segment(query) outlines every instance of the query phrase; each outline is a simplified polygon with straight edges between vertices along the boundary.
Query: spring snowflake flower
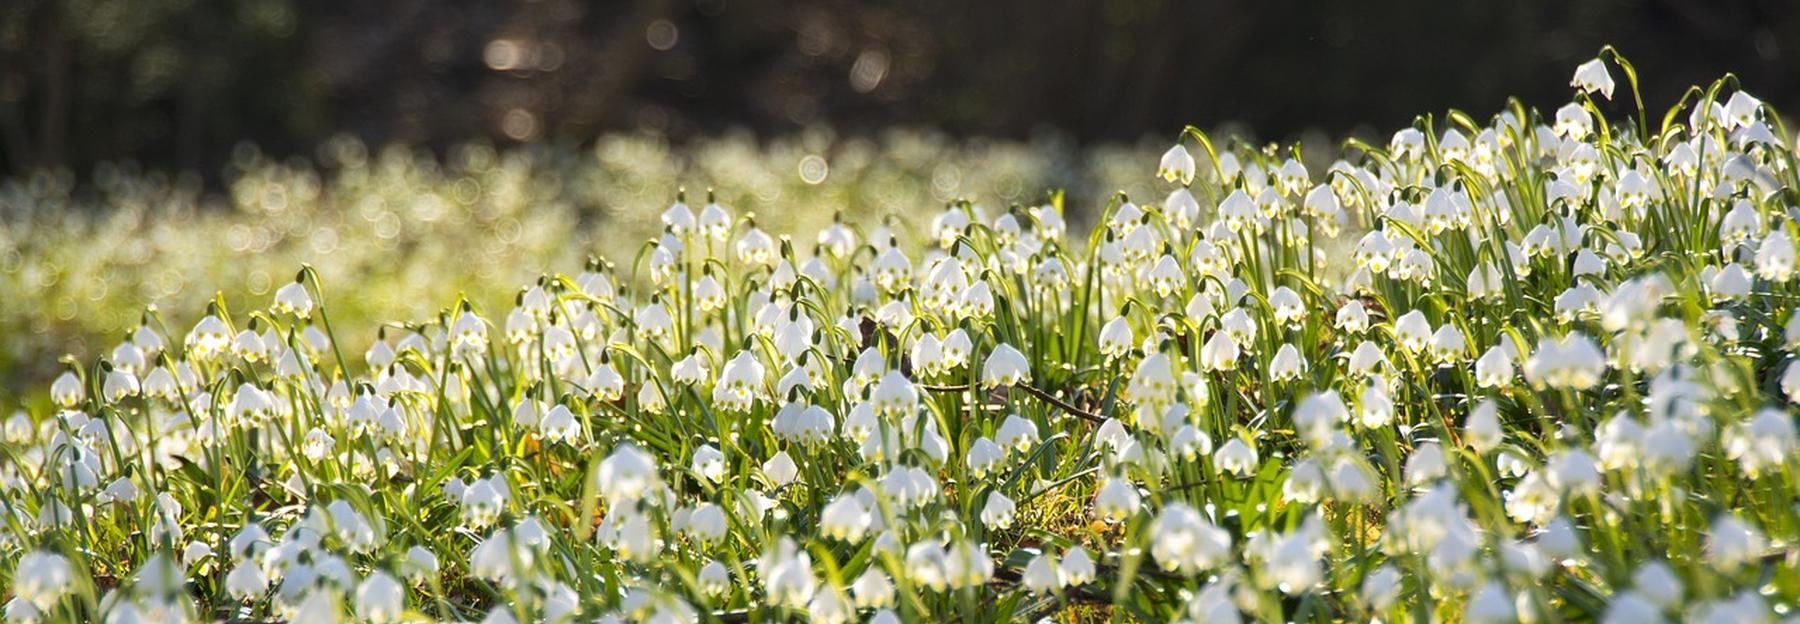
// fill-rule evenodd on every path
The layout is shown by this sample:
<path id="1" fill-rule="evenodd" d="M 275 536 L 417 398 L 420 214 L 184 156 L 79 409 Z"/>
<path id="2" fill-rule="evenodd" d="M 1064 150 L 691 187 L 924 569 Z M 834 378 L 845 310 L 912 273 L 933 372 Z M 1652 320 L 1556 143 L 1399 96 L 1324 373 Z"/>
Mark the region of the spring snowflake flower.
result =
<path id="1" fill-rule="evenodd" d="M 16 597 L 33 605 L 40 611 L 50 611 L 63 596 L 73 591 L 74 575 L 68 560 L 59 554 L 39 550 L 26 553 L 18 560 L 14 570 L 12 592 Z"/>
<path id="2" fill-rule="evenodd" d="M 1124 316 L 1118 316 L 1109 321 L 1102 327 L 1098 338 L 1100 352 L 1108 358 L 1116 358 L 1122 356 L 1131 349 L 1135 342 L 1131 329 Z"/>
<path id="3" fill-rule="evenodd" d="M 895 598 L 895 591 L 893 583 L 877 566 L 869 566 L 850 586 L 853 602 L 858 606 L 864 608 L 877 608 L 893 606 Z"/>
<path id="4" fill-rule="evenodd" d="M 1738 91 L 1731 96 L 1724 107 L 1726 119 L 1730 122 L 1733 127 L 1742 127 L 1749 126 L 1755 122 L 1757 113 L 1762 108 L 1762 102 L 1746 92 Z"/>
<path id="5" fill-rule="evenodd" d="M 1762 556 L 1767 542 L 1760 531 L 1739 519 L 1734 515 L 1726 514 L 1714 520 L 1707 536 L 1706 549 L 1707 561 L 1717 570 L 1728 573 Z"/>
<path id="6" fill-rule="evenodd" d="M 1291 468 L 1283 484 L 1283 496 L 1289 500 L 1302 504 L 1318 502 L 1322 497 L 1327 485 L 1325 474 L 1316 461 L 1310 458 L 1297 461 Z"/>
<path id="7" fill-rule="evenodd" d="M 1062 579 L 1067 586 L 1077 586 L 1085 584 L 1094 579 L 1096 574 L 1095 563 L 1085 549 L 1078 544 L 1065 551 L 1058 564 Z"/>
<path id="8" fill-rule="evenodd" d="M 1189 575 L 1212 568 L 1227 560 L 1230 554 L 1231 542 L 1229 533 L 1207 521 L 1194 509 L 1182 503 L 1172 503 L 1161 512 L 1150 526 L 1151 554 L 1164 570 Z"/>
<path id="9" fill-rule="evenodd" d="M 581 432 L 581 423 L 566 405 L 558 404 L 551 408 L 539 423 L 538 427 L 546 440 L 571 444 L 575 443 Z"/>
<path id="10" fill-rule="evenodd" d="M 1006 457 L 1006 450 L 987 438 L 983 437 L 977 439 L 971 444 L 966 457 L 966 463 L 973 475 L 977 478 L 984 478 L 998 470 L 1001 466 Z"/>
<path id="11" fill-rule="evenodd" d="M 1214 371 L 1230 371 L 1236 368 L 1237 360 L 1240 354 L 1238 343 L 1230 338 L 1224 331 L 1217 331 L 1207 340 L 1202 348 L 1200 360 L 1200 365 L 1203 370 Z"/>
<path id="12" fill-rule="evenodd" d="M 1497 624 L 1516 621 L 1519 616 L 1515 605 L 1517 601 L 1514 595 L 1498 582 L 1490 581 L 1475 592 L 1466 605 L 1463 615 L 1468 622 L 1480 624 Z"/>
<path id="13" fill-rule="evenodd" d="M 614 448 L 610 455 L 600 464 L 597 475 L 600 494 L 613 506 L 622 506 L 635 502 L 648 491 L 662 484 L 654 458 L 634 445 L 623 444 Z"/>
<path id="14" fill-rule="evenodd" d="M 1172 363 L 1167 355 L 1157 352 L 1149 355 L 1139 362 L 1126 384 L 1125 393 L 1131 400 L 1156 412 L 1164 411 L 1175 400 L 1177 385 Z"/>
<path id="15" fill-rule="evenodd" d="M 877 384 L 871 398 L 871 404 L 877 413 L 885 415 L 903 417 L 917 413 L 919 402 L 918 388 L 900 371 L 894 370 L 885 374 Z"/>
<path id="16" fill-rule="evenodd" d="M 1796 257 L 1795 243 L 1786 228 L 1777 228 L 1761 241 L 1754 257 L 1755 272 L 1758 278 L 1775 282 L 1785 282 L 1793 277 L 1795 270 Z"/>
<path id="17" fill-rule="evenodd" d="M 1293 413 L 1292 419 L 1300 434 L 1310 440 L 1323 440 L 1334 427 L 1349 420 L 1349 411 L 1340 394 L 1334 390 L 1327 390 L 1309 395 L 1299 402 Z"/>
<path id="18" fill-rule="evenodd" d="M 1796 429 L 1791 415 L 1782 409 L 1766 408 L 1755 413 L 1748 422 L 1737 424 L 1728 429 L 1725 436 L 1726 456 L 1738 462 L 1746 474 L 1754 479 L 1766 470 L 1780 466 L 1796 449 Z"/>
<path id="19" fill-rule="evenodd" d="M 1362 340 L 1350 354 L 1346 363 L 1350 373 L 1359 377 L 1371 377 L 1382 373 L 1393 366 L 1385 354 L 1372 340 Z"/>
<path id="20" fill-rule="evenodd" d="M 268 588 L 269 580 L 258 563 L 247 560 L 239 560 L 225 578 L 225 588 L 230 595 L 240 601 L 250 600 L 264 593 Z"/>
<path id="21" fill-rule="evenodd" d="M 1014 502 L 999 491 L 993 491 L 988 496 L 980 514 L 983 525 L 993 529 L 1003 530 L 1011 526 L 1014 520 L 1016 507 Z"/>
<path id="22" fill-rule="evenodd" d="M 1692 464 L 1696 450 L 1696 444 L 1691 433 L 1683 429 L 1680 423 L 1672 419 L 1664 419 L 1651 426 L 1643 436 L 1641 450 L 1642 467 L 1655 476 L 1669 476 L 1686 471 Z"/>
<path id="23" fill-rule="evenodd" d="M 1000 446 L 1013 452 L 1023 453 L 1029 450 L 1040 438 L 1036 424 L 1032 421 L 1015 414 L 1009 414 L 1002 423 L 996 434 L 996 441 Z"/>
<path id="24" fill-rule="evenodd" d="M 1277 381 L 1292 381 L 1300 378 L 1305 369 L 1305 362 L 1296 347 L 1290 343 L 1282 345 L 1270 362 L 1269 369 L 1272 378 Z"/>
<path id="25" fill-rule="evenodd" d="M 1054 556 L 1048 553 L 1041 553 L 1031 558 L 1024 571 L 1021 580 L 1025 587 L 1034 594 L 1043 595 L 1062 590 L 1064 580 L 1057 561 Z"/>
<path id="26" fill-rule="evenodd" d="M 355 593 L 357 609 L 359 616 L 373 622 L 381 623 L 398 621 L 405 608 L 405 590 L 393 577 L 376 569 L 357 588 Z"/>
<path id="27" fill-rule="evenodd" d="M 1241 438 L 1233 437 L 1218 449 L 1213 456 L 1213 460 L 1216 467 L 1223 472 L 1241 477 L 1248 476 L 1257 469 L 1259 460 L 1257 452 Z"/>
<path id="28" fill-rule="evenodd" d="M 1572 140 L 1582 140 L 1592 132 L 1593 122 L 1592 118 L 1588 111 L 1578 104 L 1570 103 L 1556 110 L 1554 130 L 1557 135 Z"/>
<path id="29" fill-rule="evenodd" d="M 1604 356 L 1592 340 L 1578 333 L 1572 333 L 1557 340 L 1546 338 L 1540 340 L 1538 349 L 1525 364 L 1525 377 L 1537 387 L 1547 386 L 1560 389 L 1584 390 L 1598 383 L 1607 366 Z"/>
<path id="30" fill-rule="evenodd" d="M 1024 354 L 1009 345 L 1001 344 L 995 348 L 985 361 L 982 374 L 983 383 L 988 387 L 1012 386 L 1030 381 L 1030 363 Z"/>
<path id="31" fill-rule="evenodd" d="M 1610 100 L 1613 94 L 1615 83 L 1602 60 L 1596 58 L 1583 63 L 1578 66 L 1569 85 L 1587 93 L 1598 93 Z"/>
<path id="32" fill-rule="evenodd" d="M 799 467 L 788 453 L 784 450 L 777 453 L 761 465 L 762 472 L 772 484 L 778 487 L 792 483 L 799 477 Z"/>
<path id="33" fill-rule="evenodd" d="M 1192 183 L 1195 173 L 1196 163 L 1191 154 L 1182 146 L 1177 144 L 1163 154 L 1158 165 L 1157 175 L 1170 182 L 1178 182 L 1185 186 Z"/>
<path id="34" fill-rule="evenodd" d="M 1135 486 L 1123 479 L 1114 477 L 1106 479 L 1097 492 L 1094 501 L 1094 511 L 1096 516 L 1112 522 L 1120 521 L 1136 513 L 1141 503 L 1141 496 Z"/>
<path id="35" fill-rule="evenodd" d="M 869 510 L 853 495 L 839 495 L 823 508 L 820 519 L 822 532 L 825 536 L 848 542 L 859 542 L 871 525 L 872 517 Z"/>
<path id="36" fill-rule="evenodd" d="M 1358 596 L 1364 604 L 1373 611 L 1380 612 L 1388 610 L 1397 602 L 1402 588 L 1400 573 L 1390 565 L 1384 564 L 1364 576 Z"/>

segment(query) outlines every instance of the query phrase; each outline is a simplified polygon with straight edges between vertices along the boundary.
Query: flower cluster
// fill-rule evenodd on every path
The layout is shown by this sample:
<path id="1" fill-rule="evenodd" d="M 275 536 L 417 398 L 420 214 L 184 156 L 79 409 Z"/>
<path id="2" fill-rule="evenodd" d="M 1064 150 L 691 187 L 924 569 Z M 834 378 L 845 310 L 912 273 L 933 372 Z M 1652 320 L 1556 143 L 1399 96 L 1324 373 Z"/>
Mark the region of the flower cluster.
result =
<path id="1" fill-rule="evenodd" d="M 427 319 L 385 326 L 361 356 L 342 349 L 317 272 L 306 267 L 262 309 L 234 314 L 217 300 L 184 332 L 154 312 L 102 361 L 68 371 L 49 388 L 53 409 L 8 420 L 0 463 L 0 572 L 11 582 L 6 621 L 171 621 L 254 617 L 310 622 L 428 619 L 525 622 L 807 619 L 818 622 L 1035 619 L 1071 605 L 1109 605 L 1116 616 L 1147 621 L 1433 620 L 1772 621 L 1799 600 L 1795 403 L 1800 403 L 1800 290 L 1795 287 L 1796 154 L 1773 111 L 1724 81 L 1689 93 L 1656 129 L 1645 111 L 1617 126 L 1601 112 L 1636 74 L 1610 49 L 1575 73 L 1576 100 L 1547 117 L 1516 104 L 1483 124 L 1460 112 L 1398 131 L 1385 146 L 1349 141 L 1339 161 L 1317 168 L 1282 147 L 1219 146 L 1191 127 L 1155 167 L 1168 195 L 1146 203 L 1115 194 L 1086 233 L 1064 220 L 1063 196 L 997 211 L 956 200 L 927 222 L 858 227 L 839 219 L 801 239 L 764 232 L 753 215 L 682 197 L 661 213 L 662 233 L 617 265 L 594 259 L 577 275 L 548 274 L 519 290 L 510 309 L 484 311 L 463 300 Z"/>

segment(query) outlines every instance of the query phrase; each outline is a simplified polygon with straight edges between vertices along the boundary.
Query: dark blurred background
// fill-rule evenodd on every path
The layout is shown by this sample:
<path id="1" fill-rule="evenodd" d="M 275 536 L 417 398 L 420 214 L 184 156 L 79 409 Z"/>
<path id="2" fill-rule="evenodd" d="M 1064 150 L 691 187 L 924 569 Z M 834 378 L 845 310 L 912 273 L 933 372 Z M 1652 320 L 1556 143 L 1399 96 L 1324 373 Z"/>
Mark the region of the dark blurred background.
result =
<path id="1" fill-rule="evenodd" d="M 1644 96 L 1659 115 L 1686 86 L 1733 72 L 1770 104 L 1791 109 L 1800 98 L 1800 10 L 1785 0 L 1581 0 L 1542 2 L 1051 0 L 989 1 L 669 0 L 628 3 L 548 0 L 0 0 L 0 172 L 51 166 L 86 172 L 99 161 L 134 160 L 150 168 L 219 171 L 241 140 L 275 154 L 308 154 L 323 138 L 346 131 L 375 144 L 398 142 L 439 148 L 462 141 L 583 143 L 612 130 L 652 131 L 677 139 L 745 127 L 767 136 L 823 124 L 853 135 L 900 124 L 998 138 L 1051 131 L 1085 142 L 1174 134 L 1186 122 L 1208 127 L 1234 122 L 1263 139 L 1284 139 L 1311 128 L 1338 134 L 1404 124 L 1417 114 L 1457 106 L 1485 118 L 1513 94 L 1542 108 L 1568 100 L 1571 70 L 1608 42 L 1621 47 L 1645 80 Z"/>

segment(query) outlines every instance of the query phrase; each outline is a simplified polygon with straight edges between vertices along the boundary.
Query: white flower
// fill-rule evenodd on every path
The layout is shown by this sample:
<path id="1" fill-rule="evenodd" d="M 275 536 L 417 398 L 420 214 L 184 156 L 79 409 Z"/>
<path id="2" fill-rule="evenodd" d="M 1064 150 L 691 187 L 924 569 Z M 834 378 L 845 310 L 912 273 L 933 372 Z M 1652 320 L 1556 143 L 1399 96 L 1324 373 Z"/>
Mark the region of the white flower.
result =
<path id="1" fill-rule="evenodd" d="M 1349 334 L 1360 334 L 1369 327 L 1369 317 L 1361 301 L 1352 299 L 1339 308 L 1335 316 L 1335 327 Z"/>
<path id="2" fill-rule="evenodd" d="M 1480 624 L 1496 624 L 1512 622 L 1517 618 L 1514 595 L 1499 583 L 1492 581 L 1480 587 L 1469 600 L 1465 608 L 1464 617 L 1468 622 Z"/>
<path id="3" fill-rule="evenodd" d="M 254 599 L 267 591 L 269 582 L 260 565 L 248 560 L 240 560 L 226 577 L 225 582 L 225 588 L 230 595 L 240 601 L 244 601 Z"/>
<path id="4" fill-rule="evenodd" d="M 1167 505 L 1150 526 L 1151 553 L 1164 570 L 1176 571 L 1189 575 L 1218 566 L 1230 556 L 1231 542 L 1229 533 L 1204 519 L 1195 509 L 1178 502 Z"/>
<path id="5" fill-rule="evenodd" d="M 1464 425 L 1465 438 L 1471 447 L 1479 453 L 1486 453 L 1499 445 L 1503 438 L 1504 432 L 1498 417 L 1498 404 L 1491 399 L 1482 399 L 1471 411 Z"/>
<path id="6" fill-rule="evenodd" d="M 709 444 L 703 444 L 694 451 L 691 461 L 691 466 L 694 472 L 714 483 L 721 483 L 725 475 L 725 456 L 721 451 Z"/>
<path id="7" fill-rule="evenodd" d="M 1012 386 L 1030 381 L 1030 364 L 1025 355 L 1009 345 L 999 344 L 985 361 L 982 376 L 984 384 L 988 387 Z"/>
<path id="8" fill-rule="evenodd" d="M 106 375 L 103 391 L 109 401 L 118 401 L 127 397 L 136 396 L 141 393 L 141 387 L 138 378 L 126 369 L 114 369 Z"/>
<path id="9" fill-rule="evenodd" d="M 1273 315 L 1277 322 L 1284 324 L 1294 324 L 1304 319 L 1306 315 L 1306 309 L 1303 302 L 1298 293 L 1286 286 L 1278 288 L 1269 295 L 1269 304 L 1273 310 Z"/>
<path id="10" fill-rule="evenodd" d="M 966 462 L 972 474 L 977 478 L 984 478 L 998 469 L 1006 457 L 1006 450 L 987 438 L 978 438 L 971 444 L 966 458 Z"/>
<path id="11" fill-rule="evenodd" d="M 1298 379 L 1305 370 L 1305 361 L 1294 344 L 1288 343 L 1281 346 L 1270 362 L 1269 368 L 1271 377 L 1277 381 L 1290 381 Z"/>
<path id="12" fill-rule="evenodd" d="M 1191 425 L 1184 424 L 1178 428 L 1169 440 L 1169 448 L 1185 459 L 1191 461 L 1202 455 L 1209 455 L 1212 451 L 1214 445 L 1210 436 Z"/>
<path id="13" fill-rule="evenodd" d="M 997 431 L 995 438 L 998 445 L 1012 452 L 1024 452 L 1029 450 L 1039 439 L 1037 427 L 1035 423 L 1016 414 L 1009 414 Z"/>
<path id="14" fill-rule="evenodd" d="M 870 566 L 851 585 L 853 600 L 859 607 L 868 608 L 888 607 L 894 605 L 895 593 L 893 582 L 876 566 Z"/>
<path id="15" fill-rule="evenodd" d="M 1452 324 L 1446 323 L 1438 328 L 1432 337 L 1428 352 L 1434 361 L 1444 365 L 1454 364 L 1465 359 L 1467 351 L 1467 343 L 1462 331 Z"/>
<path id="16" fill-rule="evenodd" d="M 1584 390 L 1598 383 L 1607 368 L 1605 357 L 1599 349 L 1590 339 L 1579 333 L 1571 333 L 1558 340 L 1540 339 L 1538 349 L 1525 364 L 1525 376 L 1537 387 L 1547 386 L 1559 389 Z"/>
<path id="17" fill-rule="evenodd" d="M 378 623 L 398 621 L 405 609 L 405 589 L 391 576 L 379 570 L 375 570 L 356 588 L 356 604 L 358 615 L 369 621 Z"/>
<path id="18" fill-rule="evenodd" d="M 13 572 L 13 594 L 35 606 L 39 611 L 49 611 L 63 596 L 72 591 L 74 578 L 69 562 L 60 554 L 40 550 L 27 553 L 18 560 Z"/>
<path id="19" fill-rule="evenodd" d="M 601 495 L 613 506 L 622 506 L 635 502 L 647 491 L 662 484 L 655 459 L 646 452 L 631 444 L 621 444 L 601 463 L 597 475 Z"/>
<path id="20" fill-rule="evenodd" d="M 709 561 L 700 569 L 697 580 L 703 592 L 711 596 L 721 595 L 729 589 L 731 579 L 729 570 L 720 562 L 716 560 Z"/>
<path id="21" fill-rule="evenodd" d="M 1405 478 L 1407 483 L 1414 486 L 1422 486 L 1444 477 L 1448 471 L 1448 462 L 1441 445 L 1436 442 L 1425 442 L 1416 447 L 1405 468 Z"/>
<path id="22" fill-rule="evenodd" d="M 1176 144 L 1162 155 L 1158 166 L 1157 175 L 1170 182 L 1178 182 L 1184 186 L 1191 183 L 1195 175 L 1195 160 L 1182 145 Z"/>
<path id="23" fill-rule="evenodd" d="M 296 316 L 303 319 L 309 317 L 314 305 L 312 298 L 301 282 L 296 281 L 286 284 L 275 293 L 271 310 L 276 313 Z"/>
<path id="24" fill-rule="evenodd" d="M 761 467 L 765 476 L 777 487 L 792 483 L 799 478 L 799 467 L 785 450 L 778 452 L 768 460 L 763 463 Z"/>
<path id="25" fill-rule="evenodd" d="M 1412 310 L 1401 316 L 1395 321 L 1394 330 L 1400 345 L 1409 353 L 1418 353 L 1423 350 L 1430 341 L 1432 329 L 1427 319 L 1420 310 Z"/>
<path id="26" fill-rule="evenodd" d="M 1059 566 L 1064 580 L 1068 586 L 1076 586 L 1085 584 L 1095 578 L 1096 570 L 1095 564 L 1084 548 L 1076 544 L 1063 553 Z"/>
<path id="27" fill-rule="evenodd" d="M 624 386 L 624 379 L 611 364 L 608 360 L 603 359 L 594 368 L 593 372 L 587 377 L 585 385 L 587 390 L 596 399 L 603 402 L 616 402 L 623 396 Z"/>
<path id="28" fill-rule="evenodd" d="M 1651 426 L 1643 437 L 1641 452 L 1641 461 L 1644 468 L 1656 476 L 1667 476 L 1686 471 L 1690 466 L 1694 457 L 1696 444 L 1691 433 L 1683 429 L 1680 423 L 1673 419 L 1663 419 Z"/>
<path id="29" fill-rule="evenodd" d="M 945 549 L 944 571 L 952 587 L 961 588 L 978 587 L 984 584 L 992 578 L 994 563 L 987 551 L 986 545 L 967 540 L 962 540 Z"/>
<path id="30" fill-rule="evenodd" d="M 1794 275 L 1796 260 L 1795 243 L 1786 228 L 1777 228 L 1760 242 L 1754 258 L 1755 270 L 1757 276 L 1765 280 L 1776 282 L 1786 282 Z"/>
<path id="31" fill-rule="evenodd" d="M 1262 545 L 1265 551 L 1261 553 L 1268 580 L 1285 594 L 1294 595 L 1309 591 L 1324 579 L 1319 560 L 1327 545 L 1322 522 L 1316 515 L 1308 518 L 1299 529 L 1280 536 Z"/>
<path id="32" fill-rule="evenodd" d="M 65 409 L 72 409 L 84 399 L 85 393 L 80 380 L 73 372 L 65 371 L 54 380 L 51 387 L 51 397 L 61 407 Z"/>
<path id="33" fill-rule="evenodd" d="M 1593 121 L 1589 113 L 1580 105 L 1572 103 L 1563 106 L 1557 110 L 1555 117 L 1554 131 L 1558 135 L 1568 139 L 1579 140 L 1584 138 L 1592 131 Z"/>
<path id="34" fill-rule="evenodd" d="M 574 444 L 581 431 L 580 423 L 570 409 L 565 405 L 559 403 L 550 409 L 537 426 L 547 441 L 558 441 L 568 444 Z"/>
<path id="35" fill-rule="evenodd" d="M 1154 413 L 1167 410 L 1175 400 L 1177 388 L 1172 362 L 1166 354 L 1155 352 L 1142 359 L 1134 370 L 1125 388 L 1125 395 L 1140 406 Z"/>
<path id="36" fill-rule="evenodd" d="M 1047 553 L 1040 553 L 1028 563 L 1022 575 L 1022 581 L 1027 590 L 1035 594 L 1043 595 L 1060 590 L 1063 585 L 1062 573 L 1054 556 Z"/>
<path id="37" fill-rule="evenodd" d="M 1117 316 L 1105 324 L 1101 329 L 1099 336 L 1099 351 L 1108 358 L 1118 358 L 1130 350 L 1135 341 L 1132 331 L 1124 316 Z"/>
<path id="38" fill-rule="evenodd" d="M 1382 350 L 1370 340 L 1363 340 L 1351 354 L 1347 362 L 1348 372 L 1356 376 L 1365 377 L 1381 373 L 1392 366 Z"/>
<path id="39" fill-rule="evenodd" d="M 823 508 L 820 518 L 821 533 L 825 536 L 844 541 L 859 542 L 871 525 L 872 517 L 869 510 L 853 495 L 839 495 Z"/>
<path id="40" fill-rule="evenodd" d="M 713 544 L 724 538 L 729 528 L 729 523 L 723 507 L 710 502 L 703 502 L 686 512 L 684 523 L 677 529 L 684 529 L 690 535 L 704 543 Z"/>
<path id="41" fill-rule="evenodd" d="M 896 369 L 885 374 L 877 384 L 871 398 L 871 403 L 877 412 L 886 415 L 904 417 L 911 416 L 918 411 L 919 399 L 917 387 L 903 374 Z"/>
<path id="42" fill-rule="evenodd" d="M 1731 96 L 1725 105 L 1725 117 L 1735 127 L 1741 127 L 1748 126 L 1755 122 L 1755 115 L 1762 106 L 1762 102 L 1746 92 L 1738 91 Z"/>
<path id="43" fill-rule="evenodd" d="M 1292 415 L 1292 419 L 1300 434 L 1312 443 L 1326 439 L 1337 424 L 1349 421 L 1349 411 L 1341 396 L 1334 390 L 1328 390 L 1309 395 L 1301 400 Z"/>
<path id="44" fill-rule="evenodd" d="M 1229 371 L 1235 368 L 1240 352 L 1237 342 L 1233 340 L 1223 331 L 1217 331 L 1207 340 L 1202 348 L 1200 359 L 1200 366 L 1203 370 L 1214 371 Z"/>
<path id="45" fill-rule="evenodd" d="M 411 580 L 416 583 L 421 582 L 437 574 L 439 567 L 438 557 L 428 549 L 415 545 L 408 549 L 400 566 L 402 572 Z"/>
<path id="46" fill-rule="evenodd" d="M 1713 522 L 1708 534 L 1706 544 L 1707 561 L 1718 571 L 1729 573 L 1746 564 L 1761 557 L 1765 547 L 1765 539 L 1760 531 L 1739 519 L 1735 515 L 1727 514 L 1719 517 Z"/>
<path id="47" fill-rule="evenodd" d="M 1398 599 L 1402 588 L 1400 573 L 1390 565 L 1384 564 L 1364 576 L 1359 595 L 1364 604 L 1371 610 L 1379 612 L 1388 610 Z"/>
<path id="48" fill-rule="evenodd" d="M 1095 495 L 1094 508 L 1096 516 L 1111 522 L 1120 521 L 1136 513 L 1141 503 L 1141 497 L 1136 487 L 1124 479 L 1113 477 L 1105 480 Z"/>
<path id="49" fill-rule="evenodd" d="M 1370 383 L 1359 396 L 1358 417 L 1358 423 L 1367 428 L 1376 428 L 1385 427 L 1393 421 L 1395 413 L 1395 406 L 1380 383 Z"/>
<path id="50" fill-rule="evenodd" d="M 807 613 L 811 621 L 826 624 L 840 624 L 851 621 L 854 617 L 854 611 L 849 601 L 842 595 L 840 590 L 831 586 L 827 586 L 816 592 L 813 598 L 807 605 Z"/>
<path id="51" fill-rule="evenodd" d="M 1610 100 L 1613 94 L 1615 84 L 1603 61 L 1597 58 L 1583 63 L 1578 66 L 1569 85 L 1587 93 L 1599 93 Z"/>
<path id="52" fill-rule="evenodd" d="M 1320 501 L 1326 485 L 1326 477 L 1316 461 L 1310 458 L 1305 458 L 1295 463 L 1283 483 L 1282 495 L 1289 500 L 1302 504 Z"/>
<path id="53" fill-rule="evenodd" d="M 1214 464 L 1220 470 L 1241 477 L 1248 476 L 1258 468 L 1259 459 L 1257 452 L 1239 437 L 1234 437 L 1218 449 L 1213 456 Z"/>
<path id="54" fill-rule="evenodd" d="M 992 529 L 1005 529 L 1011 526 L 1015 515 L 1015 503 L 1001 492 L 996 490 L 989 493 L 980 515 L 982 524 Z"/>
<path id="55" fill-rule="evenodd" d="M 1491 348 L 1476 361 L 1474 368 L 1475 379 L 1479 386 L 1485 388 L 1505 388 L 1510 385 L 1514 374 L 1514 363 L 1511 350 L 1506 347 L 1511 343 L 1503 343 Z"/>
<path id="56" fill-rule="evenodd" d="M 1758 477 L 1765 469 L 1780 466 L 1796 449 L 1796 429 L 1791 416 L 1784 409 L 1766 408 L 1756 412 L 1748 422 L 1735 425 L 1728 429 L 1725 438 L 1725 448 L 1728 457 L 1739 462 L 1746 474 L 1753 478 Z"/>
<path id="57" fill-rule="evenodd" d="M 1551 483 L 1565 492 L 1582 495 L 1597 492 L 1600 486 L 1600 475 L 1598 466 L 1593 456 L 1578 448 L 1565 450 L 1552 455 L 1547 464 L 1548 476 Z"/>

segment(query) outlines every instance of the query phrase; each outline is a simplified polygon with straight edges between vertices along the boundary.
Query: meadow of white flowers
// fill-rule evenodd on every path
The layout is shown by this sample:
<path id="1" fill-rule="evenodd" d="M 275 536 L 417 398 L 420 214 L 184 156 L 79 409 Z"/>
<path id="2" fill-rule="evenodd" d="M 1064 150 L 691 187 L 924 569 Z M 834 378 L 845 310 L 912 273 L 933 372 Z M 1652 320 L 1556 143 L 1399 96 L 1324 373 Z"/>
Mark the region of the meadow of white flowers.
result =
<path id="1" fill-rule="evenodd" d="M 57 410 L 8 419 L 0 452 L 0 566 L 6 622 L 337 621 L 1000 621 L 1041 619 L 1210 622 L 1367 620 L 1768 622 L 1791 616 L 1800 588 L 1800 478 L 1793 404 L 1800 401 L 1795 241 L 1800 175 L 1788 128 L 1730 77 L 1690 92 L 1663 116 L 1645 112 L 1631 66 L 1608 49 L 1574 74 L 1575 101 L 1547 117 L 1516 103 L 1484 124 L 1458 112 L 1398 131 L 1384 147 L 1350 140 L 1329 170 L 1308 171 L 1294 147 L 1219 149 L 1192 127 L 1155 167 L 1163 198 L 1113 197 L 1090 233 L 1070 231 L 1061 195 L 1006 210 L 953 201 L 916 241 L 897 228 L 835 224 L 786 237 L 762 230 L 753 215 L 695 197 L 667 207 L 658 239 L 523 286 L 508 310 L 453 301 L 432 319 L 374 327 L 332 327 L 333 306 L 364 293 L 304 267 L 259 310 L 230 310 L 221 296 L 191 325 L 156 312 L 99 362 L 73 362 L 49 390 Z M 379 335 L 366 353 L 345 352 L 339 335 Z"/>

